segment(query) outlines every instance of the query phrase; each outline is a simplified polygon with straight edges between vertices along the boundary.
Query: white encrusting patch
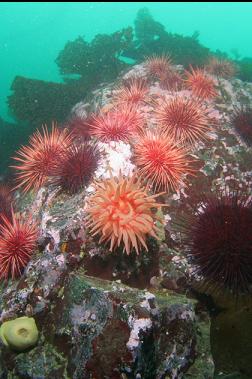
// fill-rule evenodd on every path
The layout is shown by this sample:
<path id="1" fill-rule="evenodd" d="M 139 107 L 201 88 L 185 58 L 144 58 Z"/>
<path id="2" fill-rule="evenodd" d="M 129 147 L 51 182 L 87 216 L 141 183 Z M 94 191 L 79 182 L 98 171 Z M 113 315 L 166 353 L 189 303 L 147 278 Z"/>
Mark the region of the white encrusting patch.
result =
<path id="1" fill-rule="evenodd" d="M 102 152 L 102 158 L 98 168 L 93 176 L 97 180 L 110 178 L 112 174 L 112 176 L 119 176 L 120 172 L 124 176 L 130 176 L 135 168 L 131 161 L 132 154 L 130 145 L 121 141 L 117 142 L 113 142 L 107 143 L 99 143 L 99 147 Z M 87 192 L 94 192 L 94 187 L 91 183 L 87 189 Z"/>
<path id="2" fill-rule="evenodd" d="M 140 337 L 139 334 L 142 330 L 144 332 L 146 331 L 152 327 L 152 323 L 150 319 L 149 318 L 145 318 L 135 319 L 133 317 L 129 320 L 130 328 L 131 326 L 131 331 L 130 335 L 129 340 L 126 345 L 128 349 L 132 351 L 136 349 L 139 345 L 140 341 Z"/>

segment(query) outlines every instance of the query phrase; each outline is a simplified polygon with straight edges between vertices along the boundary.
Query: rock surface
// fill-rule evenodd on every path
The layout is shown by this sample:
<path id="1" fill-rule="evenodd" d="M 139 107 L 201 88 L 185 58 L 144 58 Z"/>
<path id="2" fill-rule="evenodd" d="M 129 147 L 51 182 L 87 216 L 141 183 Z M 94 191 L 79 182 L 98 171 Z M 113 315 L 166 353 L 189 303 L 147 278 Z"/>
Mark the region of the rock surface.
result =
<path id="1" fill-rule="evenodd" d="M 17 354 L 2 347 L 1 374 L 0 378 L 10 377 L 15 378 L 56 378 L 71 378 L 75 379 L 86 378 L 179 378 L 190 368 L 200 379 L 203 370 L 207 375 L 213 368 L 209 347 L 204 341 L 209 335 L 209 322 L 205 319 L 203 328 L 195 313 L 195 301 L 188 299 L 183 295 L 175 294 L 167 290 L 161 290 L 153 293 L 128 287 L 119 282 L 111 282 L 87 276 L 80 270 L 69 272 L 62 253 L 54 257 L 48 254 L 42 258 L 38 256 L 36 263 L 36 276 L 31 265 L 21 283 L 15 288 L 10 288 L 2 298 L 2 318 L 14 317 L 25 313 L 34 317 L 40 332 L 39 344 L 30 351 Z M 199 360 L 208 358 L 208 364 L 204 363 L 199 370 Z"/>

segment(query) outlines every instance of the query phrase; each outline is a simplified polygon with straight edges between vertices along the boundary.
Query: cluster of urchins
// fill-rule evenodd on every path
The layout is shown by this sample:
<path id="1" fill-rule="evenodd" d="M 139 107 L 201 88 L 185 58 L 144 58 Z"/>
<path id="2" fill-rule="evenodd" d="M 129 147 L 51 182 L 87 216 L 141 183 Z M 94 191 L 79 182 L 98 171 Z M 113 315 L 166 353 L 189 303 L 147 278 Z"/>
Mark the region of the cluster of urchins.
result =
<path id="1" fill-rule="evenodd" d="M 109 242 L 111 251 L 122 245 L 128 255 L 134 249 L 138 254 L 142 247 L 148 250 L 145 237 L 149 235 L 157 238 L 157 210 L 164 205 L 156 201 L 160 191 L 167 192 L 177 190 L 186 184 L 186 176 L 194 174 L 193 159 L 189 157 L 198 142 L 206 140 L 211 129 L 209 114 L 211 101 L 219 94 L 216 88 L 217 80 L 221 77 L 228 78 L 234 75 L 235 70 L 231 63 L 224 60 L 212 59 L 204 69 L 198 68 L 181 73 L 172 66 L 170 58 L 166 56 L 152 56 L 145 63 L 147 78 L 136 77 L 126 80 L 114 91 L 111 103 L 101 109 L 99 114 L 91 114 L 85 119 L 76 117 L 70 120 L 65 127 L 59 128 L 54 124 L 50 130 L 45 126 L 30 137 L 29 145 L 21 147 L 14 158 L 17 183 L 16 188 L 20 188 L 25 192 L 38 189 L 47 184 L 53 185 L 70 194 L 80 191 L 90 183 L 98 166 L 102 152 L 99 148 L 99 142 L 121 141 L 131 144 L 137 172 L 127 178 L 122 175 L 94 183 L 95 191 L 88 199 L 88 218 L 87 225 L 91 234 L 100 236 L 100 242 Z M 199 209 L 180 230 L 185 233 L 186 250 L 194 265 L 197 273 L 203 276 L 206 280 L 221 284 L 234 293 L 249 291 L 252 278 L 252 204 L 250 199 L 237 192 L 220 196 L 216 195 L 204 199 Z M 14 278 L 20 275 L 34 251 L 39 228 L 29 219 L 24 219 L 13 211 L 11 191 L 2 186 L 0 194 L 1 219 L 0 232 L 0 277 L 6 279 L 10 276 Z M 248 109 L 235 109 L 232 122 L 242 137 L 248 144 L 252 144 L 252 111 Z M 176 91 L 176 95 L 167 98 L 155 99 L 148 93 L 152 81 L 159 81 L 161 88 Z M 151 123 L 146 120 L 141 107 L 147 104 L 152 104 Z M 190 89 L 190 97 L 181 93 L 182 89 Z"/>

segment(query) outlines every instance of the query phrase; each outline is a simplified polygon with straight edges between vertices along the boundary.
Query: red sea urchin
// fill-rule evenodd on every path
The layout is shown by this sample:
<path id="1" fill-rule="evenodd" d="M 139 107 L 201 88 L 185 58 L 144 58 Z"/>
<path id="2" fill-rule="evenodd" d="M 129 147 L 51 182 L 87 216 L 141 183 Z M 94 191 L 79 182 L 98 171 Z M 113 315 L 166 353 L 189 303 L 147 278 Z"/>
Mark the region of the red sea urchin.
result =
<path id="1" fill-rule="evenodd" d="M 207 66 L 206 65 L 206 70 L 211 74 L 215 75 L 218 77 L 226 78 L 227 79 L 232 77 L 235 75 L 236 69 L 235 65 L 231 61 L 223 59 L 213 58 L 211 58 Z"/>
<path id="2" fill-rule="evenodd" d="M 213 79 L 209 76 L 205 70 L 199 69 L 195 69 L 191 68 L 191 71 L 186 73 L 187 74 L 187 78 L 185 82 L 188 88 L 192 90 L 193 95 L 203 100 L 210 99 L 211 99 L 217 96 L 217 92 L 215 89 L 215 84 Z"/>
<path id="3" fill-rule="evenodd" d="M 157 79 L 159 79 L 166 73 L 170 70 L 171 70 L 171 58 L 168 56 L 164 55 L 158 56 L 159 55 L 154 55 L 149 57 L 148 57 L 145 63 L 146 63 L 146 67 L 149 74 L 153 77 Z"/>
<path id="4" fill-rule="evenodd" d="M 124 107 L 119 107 L 111 110 L 106 113 L 101 113 L 97 116 L 93 116 L 93 121 L 91 125 L 91 133 L 96 137 L 102 142 L 121 141 L 128 142 L 134 133 L 135 133 L 142 129 L 144 122 L 142 116 L 138 113 L 137 109 L 129 105 L 125 105 Z"/>
<path id="5" fill-rule="evenodd" d="M 100 152 L 95 144 L 88 143 L 84 143 L 77 146 L 75 145 L 71 146 L 65 153 L 60 161 L 59 161 L 52 174 L 51 182 L 55 185 L 60 186 L 62 190 L 71 194 L 78 192 L 78 191 L 89 183 L 94 173 L 98 166 L 98 162 L 100 157 Z"/>
<path id="6" fill-rule="evenodd" d="M 0 279 L 7 279 L 9 276 L 13 279 L 21 275 L 23 269 L 28 263 L 36 245 L 37 233 L 37 227 L 34 223 L 31 218 L 22 218 L 16 215 L 12 211 L 12 218 L 11 222 L 7 217 L 3 217 L 3 223 L 0 227 Z"/>
<path id="7" fill-rule="evenodd" d="M 173 70 L 169 70 L 169 71 L 163 73 L 160 77 L 160 87 L 163 89 L 171 91 L 178 91 L 182 90 L 184 85 L 184 81 L 181 75 L 177 71 Z"/>
<path id="8" fill-rule="evenodd" d="M 144 247 L 148 252 L 148 248 L 145 241 L 148 235 L 158 238 L 156 234 L 158 230 L 155 224 L 157 218 L 152 209 L 159 208 L 163 205 L 157 203 L 155 200 L 156 195 L 148 195 L 146 188 L 142 186 L 135 174 L 131 177 L 126 177 L 112 178 L 96 183 L 96 190 L 89 200 L 89 206 L 87 210 L 89 216 L 89 220 L 88 224 L 91 228 L 91 232 L 94 236 L 101 233 L 100 242 L 110 242 L 110 251 L 123 244 L 127 254 L 130 254 L 133 247 L 139 254 L 140 247 Z"/>
<path id="9" fill-rule="evenodd" d="M 0 225 L 2 221 L 2 216 L 7 217 L 5 218 L 11 219 L 12 212 L 11 211 L 13 204 L 13 198 L 11 190 L 7 185 L 1 184 L 0 187 Z"/>
<path id="10" fill-rule="evenodd" d="M 246 107 L 239 107 L 241 108 L 236 107 L 234 110 L 233 114 L 231 116 L 231 123 L 235 128 L 237 132 L 240 136 L 247 144 L 247 145 L 252 146 L 252 108 Z"/>
<path id="11" fill-rule="evenodd" d="M 90 126 L 90 125 L 92 121 L 92 117 L 82 118 L 78 117 L 74 117 L 67 122 L 66 126 L 75 140 L 79 140 L 77 141 L 83 142 L 87 141 L 91 139 Z"/>
<path id="12" fill-rule="evenodd" d="M 147 132 L 139 138 L 138 143 L 134 146 L 135 156 L 135 162 L 139 170 L 139 174 L 144 178 L 151 181 L 156 191 L 157 190 L 161 190 L 170 191 L 168 189 L 177 190 L 183 181 L 185 174 L 192 173 L 193 171 L 190 167 L 190 161 L 184 148 L 175 146 L 174 142 L 164 133 Z"/>
<path id="13" fill-rule="evenodd" d="M 13 166 L 17 171 L 17 184 L 16 188 L 22 187 L 24 192 L 27 192 L 32 189 L 37 190 L 43 186 L 50 175 L 56 164 L 61 158 L 63 154 L 70 145 L 72 141 L 72 139 L 66 129 L 60 130 L 54 122 L 50 133 L 46 125 L 42 127 L 42 133 L 37 130 L 30 138 L 28 146 L 22 146 L 14 159 L 20 164 Z"/>
<path id="14" fill-rule="evenodd" d="M 156 117 L 163 131 L 167 133 L 174 141 L 178 141 L 184 144 L 188 144 L 193 145 L 195 142 L 207 139 L 207 133 L 209 130 L 209 122 L 208 111 L 198 102 L 192 99 L 187 99 L 180 97 L 174 97 L 176 98 L 166 100 L 159 105 L 156 110 Z"/>
<path id="15" fill-rule="evenodd" d="M 118 93 L 114 96 L 113 100 L 114 100 L 116 104 L 128 104 L 133 106 L 137 105 L 145 100 L 145 98 L 148 92 L 148 89 L 147 80 L 143 78 L 138 77 L 134 77 L 125 81 L 123 85 L 122 86 L 118 88 Z"/>
<path id="16" fill-rule="evenodd" d="M 185 234 L 185 244 L 188 250 L 188 254 L 192 263 L 195 267 L 195 272 L 204 278 L 204 281 L 215 288 L 225 288 L 237 295 L 242 292 L 247 292 L 251 291 L 252 277 L 252 202 L 251 197 L 238 192 L 233 192 L 224 194 L 220 196 L 216 194 L 208 197 L 203 197 L 198 210 L 186 220 L 184 232 Z"/>

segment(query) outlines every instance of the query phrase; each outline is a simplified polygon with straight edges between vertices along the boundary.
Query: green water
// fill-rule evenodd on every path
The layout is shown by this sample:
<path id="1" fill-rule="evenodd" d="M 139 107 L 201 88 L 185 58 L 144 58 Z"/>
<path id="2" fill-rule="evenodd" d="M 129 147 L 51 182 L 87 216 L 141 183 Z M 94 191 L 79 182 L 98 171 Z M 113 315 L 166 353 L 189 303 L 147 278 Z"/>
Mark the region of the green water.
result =
<path id="1" fill-rule="evenodd" d="M 59 82 L 61 80 L 55 60 L 58 54 L 68 40 L 72 40 L 81 35 L 89 41 L 98 33 L 111 33 L 127 26 L 132 26 L 138 9 L 147 6 L 152 14 L 153 18 L 163 24 L 167 31 L 190 36 L 197 30 L 199 34 L 199 42 L 213 50 L 219 49 L 231 55 L 234 48 L 241 57 L 247 56 L 252 58 L 252 47 L 251 43 L 252 27 L 251 19 L 252 3 L 210 3 L 206 2 L 196 3 L 192 2 L 186 3 L 137 2 L 133 3 L 126 2 L 112 3 L 99 2 L 73 3 L 47 3 L 14 3 L 2 2 L 0 8 L 0 117 L 11 120 L 5 98 L 10 94 L 10 86 L 15 76 L 19 75 L 33 78 Z"/>

